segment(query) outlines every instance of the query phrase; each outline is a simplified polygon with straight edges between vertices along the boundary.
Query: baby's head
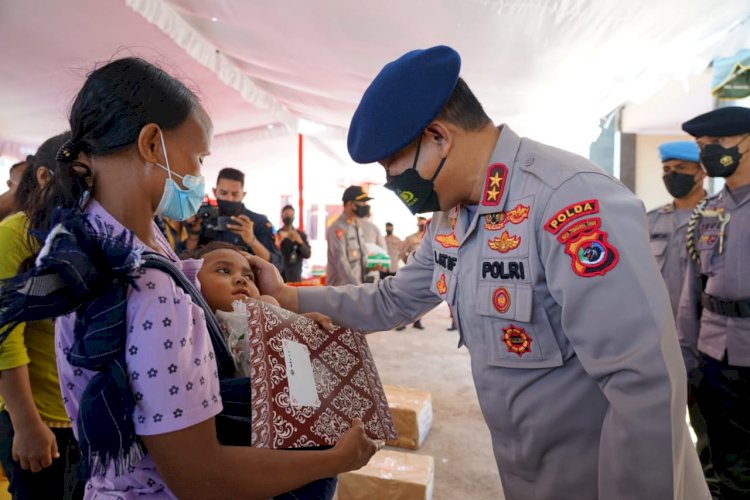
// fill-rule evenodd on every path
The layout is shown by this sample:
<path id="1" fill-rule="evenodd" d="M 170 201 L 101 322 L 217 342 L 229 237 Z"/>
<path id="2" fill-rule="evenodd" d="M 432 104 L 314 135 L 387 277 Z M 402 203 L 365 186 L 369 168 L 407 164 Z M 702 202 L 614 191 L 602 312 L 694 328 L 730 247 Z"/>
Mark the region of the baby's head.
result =
<path id="1" fill-rule="evenodd" d="M 224 242 L 215 241 L 182 256 L 189 258 L 203 259 L 203 264 L 197 276 L 201 286 L 201 291 L 211 309 L 232 312 L 232 302 L 247 298 L 262 299 L 258 289 L 254 282 L 254 274 L 248 260 L 238 247 Z"/>

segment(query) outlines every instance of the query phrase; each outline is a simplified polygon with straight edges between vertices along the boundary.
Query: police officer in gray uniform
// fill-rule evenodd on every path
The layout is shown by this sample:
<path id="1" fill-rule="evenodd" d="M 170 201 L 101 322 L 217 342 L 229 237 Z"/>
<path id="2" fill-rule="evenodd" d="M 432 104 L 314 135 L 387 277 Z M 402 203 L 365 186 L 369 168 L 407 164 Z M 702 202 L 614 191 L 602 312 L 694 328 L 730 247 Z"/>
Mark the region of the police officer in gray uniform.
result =
<path id="1" fill-rule="evenodd" d="M 344 192 L 342 197 L 343 205 L 343 212 L 329 227 L 326 234 L 328 253 L 326 284 L 333 286 L 363 283 L 367 272 L 367 247 L 359 221 L 369 213 L 369 206 L 366 201 L 371 200 L 360 186 L 350 186 Z"/>
<path id="2" fill-rule="evenodd" d="M 668 289 L 673 312 L 676 320 L 679 302 L 687 268 L 687 255 L 686 236 L 688 220 L 695 206 L 707 196 L 702 184 L 706 173 L 700 166 L 698 148 L 694 141 L 676 141 L 661 144 L 658 148 L 663 169 L 662 179 L 669 194 L 673 197 L 673 201 L 651 211 L 647 215 L 651 248 Z M 708 436 L 706 430 L 706 424 L 696 400 L 697 382 L 700 378 L 697 371 L 688 375 L 688 411 L 691 424 L 697 436 L 696 447 L 710 491 L 718 495 L 718 483 L 713 470 Z"/>
<path id="3" fill-rule="evenodd" d="M 727 183 L 720 192 L 698 205 L 688 225 L 688 250 L 691 257 L 678 312 L 678 329 L 686 365 L 689 371 L 699 367 L 701 376 L 697 400 L 706 421 L 714 467 L 719 480 L 722 499 L 750 498 L 750 338 L 750 269 L 748 262 L 750 233 L 750 108 L 726 107 L 701 115 L 683 124 L 683 130 L 695 137 L 700 151 L 700 161 L 710 177 L 724 177 Z"/>
<path id="4" fill-rule="evenodd" d="M 396 276 L 371 285 L 301 290 L 285 287 L 269 265 L 255 258 L 261 288 L 292 310 L 320 310 L 343 324 L 367 331 L 387 330 L 396 325 L 404 325 L 444 301 L 450 304 L 460 331 L 460 343 L 468 347 L 479 402 L 490 433 L 505 496 L 508 500 L 603 499 L 709 499 L 685 420 L 686 381 L 666 288 L 650 253 L 644 207 L 625 187 L 584 158 L 520 137 L 506 125 L 494 126 L 459 74 L 460 57 L 452 48 L 440 46 L 408 53 L 384 67 L 363 96 L 351 123 L 347 147 L 357 163 L 380 162 L 386 170 L 387 184 L 414 213 L 435 212 L 420 247 Z"/>

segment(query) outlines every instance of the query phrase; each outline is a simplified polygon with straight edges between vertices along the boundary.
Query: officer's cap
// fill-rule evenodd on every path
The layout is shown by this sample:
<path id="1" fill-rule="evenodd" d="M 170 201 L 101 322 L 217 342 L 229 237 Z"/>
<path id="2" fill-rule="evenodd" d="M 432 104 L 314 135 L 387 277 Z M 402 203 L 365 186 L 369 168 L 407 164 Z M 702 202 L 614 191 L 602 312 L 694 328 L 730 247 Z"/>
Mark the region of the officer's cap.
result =
<path id="1" fill-rule="evenodd" d="M 361 186 L 353 185 L 347 188 L 344 192 L 342 198 L 342 202 L 353 201 L 368 201 L 372 199 L 362 190 Z"/>
<path id="2" fill-rule="evenodd" d="M 353 160 L 358 163 L 370 163 L 386 159 L 413 141 L 441 111 L 451 95 L 458 80 L 461 62 L 459 54 L 452 48 L 445 46 L 437 46 L 428 49 L 411 51 L 384 66 L 365 92 L 353 116 L 348 133 L 348 150 Z"/>
<path id="3" fill-rule="evenodd" d="M 750 108 L 733 106 L 729 107 L 719 108 L 710 112 L 700 115 L 682 124 L 682 129 L 689 134 L 695 137 L 707 136 L 718 137 L 732 136 L 750 133 Z"/>
<path id="4" fill-rule="evenodd" d="M 676 141 L 662 144 L 658 147 L 661 160 L 663 162 L 670 160 L 682 160 L 699 163 L 699 151 L 695 141 Z"/>

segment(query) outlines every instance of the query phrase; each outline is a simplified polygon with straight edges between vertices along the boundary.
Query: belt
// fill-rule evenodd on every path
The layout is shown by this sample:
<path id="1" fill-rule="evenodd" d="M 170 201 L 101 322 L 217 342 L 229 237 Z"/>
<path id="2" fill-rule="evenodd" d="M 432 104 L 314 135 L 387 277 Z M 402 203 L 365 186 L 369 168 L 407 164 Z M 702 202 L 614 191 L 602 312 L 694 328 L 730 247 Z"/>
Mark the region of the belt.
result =
<path id="1" fill-rule="evenodd" d="M 706 309 L 714 313 L 729 317 L 744 318 L 750 318 L 750 299 L 737 301 L 728 300 L 712 296 L 704 292 L 701 295 L 701 305 Z"/>

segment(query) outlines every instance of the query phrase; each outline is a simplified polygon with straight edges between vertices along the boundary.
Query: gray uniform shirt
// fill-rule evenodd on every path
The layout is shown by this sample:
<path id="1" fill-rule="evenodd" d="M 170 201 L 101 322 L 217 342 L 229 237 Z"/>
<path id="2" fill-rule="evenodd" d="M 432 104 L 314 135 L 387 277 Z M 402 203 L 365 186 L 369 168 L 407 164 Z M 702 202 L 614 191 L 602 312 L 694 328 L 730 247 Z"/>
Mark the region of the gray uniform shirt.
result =
<path id="1" fill-rule="evenodd" d="M 327 253 L 326 284 L 334 286 L 349 284 L 361 284 L 363 280 L 363 273 L 366 273 L 367 261 L 367 249 L 362 231 L 355 219 L 351 224 L 347 223 L 345 215 L 341 214 L 328 229 L 326 235 L 328 249 Z"/>
<path id="2" fill-rule="evenodd" d="M 436 213 L 414 257 L 397 274 L 374 285 L 299 290 L 300 309 L 325 313 L 345 325 L 368 331 L 386 330 L 410 322 L 444 300 L 450 305 L 458 325 L 461 341 L 470 350 L 472 371 L 480 405 L 492 437 L 492 443 L 505 495 L 510 500 L 599 499 L 710 499 L 685 420 L 686 379 L 666 290 L 649 248 L 644 208 L 628 189 L 583 158 L 518 136 L 506 126 L 502 130 L 487 172 L 484 199 L 468 225 L 464 207 Z"/>
<path id="3" fill-rule="evenodd" d="M 360 226 L 366 243 L 372 243 L 377 245 L 387 251 L 385 238 L 379 228 L 367 218 L 363 218 L 358 221 Z"/>
<path id="4" fill-rule="evenodd" d="M 705 290 L 710 295 L 727 300 L 750 300 L 750 263 L 748 249 L 750 242 L 750 185 L 741 187 L 733 193 L 725 186 L 718 194 L 710 198 L 697 225 L 694 241 L 700 258 L 700 273 L 708 277 Z M 690 369 L 697 367 L 696 349 L 720 361 L 727 353 L 729 365 L 750 367 L 750 318 L 732 318 L 703 309 L 699 320 L 697 315 L 700 290 L 697 265 L 690 259 L 678 313 L 678 328 L 686 366 Z M 724 228 L 723 242 L 719 214 L 731 216 Z"/>
<path id="5" fill-rule="evenodd" d="M 676 321 L 679 303 L 687 265 L 686 233 L 688 220 L 693 209 L 685 209 L 677 210 L 672 202 L 659 208 L 650 211 L 647 215 L 651 251 L 655 258 L 668 290 L 673 313 Z"/>

